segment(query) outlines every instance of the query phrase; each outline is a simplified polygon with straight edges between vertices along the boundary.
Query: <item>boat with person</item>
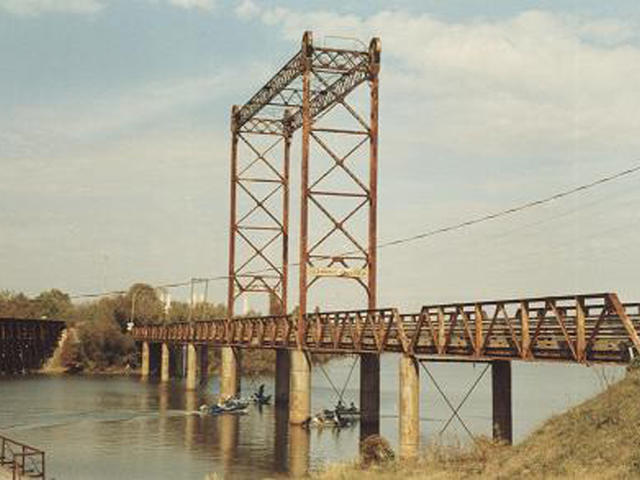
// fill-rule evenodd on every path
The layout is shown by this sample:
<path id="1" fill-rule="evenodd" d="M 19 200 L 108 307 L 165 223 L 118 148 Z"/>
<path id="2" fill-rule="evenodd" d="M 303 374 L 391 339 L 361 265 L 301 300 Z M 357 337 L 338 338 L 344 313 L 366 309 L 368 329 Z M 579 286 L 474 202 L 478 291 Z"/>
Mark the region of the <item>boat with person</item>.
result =
<path id="1" fill-rule="evenodd" d="M 265 395 L 264 390 L 266 385 L 262 384 L 258 388 L 257 392 L 253 393 L 250 398 L 251 401 L 259 406 L 268 405 L 270 404 L 272 396 L 270 395 Z"/>
<path id="2" fill-rule="evenodd" d="M 308 418 L 302 425 L 307 428 L 329 428 L 340 429 L 350 427 L 356 424 L 354 420 L 346 417 L 335 411 L 326 409 Z"/>
<path id="3" fill-rule="evenodd" d="M 355 406 L 354 402 L 350 402 L 349 408 L 344 405 L 340 399 L 334 408 L 335 409 L 325 409 L 324 412 L 327 415 L 334 414 L 338 414 L 342 417 L 348 418 L 352 420 L 356 420 L 360 417 L 360 413 L 359 409 Z"/>
<path id="4" fill-rule="evenodd" d="M 226 413 L 239 414 L 246 414 L 248 408 L 249 402 L 241 399 L 232 397 L 226 400 L 222 401 L 210 406 L 206 404 L 200 405 L 199 412 L 202 414 L 217 415 Z"/>

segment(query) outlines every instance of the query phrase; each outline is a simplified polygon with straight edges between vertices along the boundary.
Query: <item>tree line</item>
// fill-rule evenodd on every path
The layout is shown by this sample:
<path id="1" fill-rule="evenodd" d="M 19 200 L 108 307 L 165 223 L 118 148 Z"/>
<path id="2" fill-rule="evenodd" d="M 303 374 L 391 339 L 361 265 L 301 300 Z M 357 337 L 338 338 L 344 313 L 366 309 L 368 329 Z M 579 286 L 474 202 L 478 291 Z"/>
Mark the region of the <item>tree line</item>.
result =
<path id="1" fill-rule="evenodd" d="M 165 302 L 160 293 L 150 285 L 142 283 L 135 283 L 123 294 L 106 296 L 95 299 L 74 303 L 69 295 L 57 289 L 51 289 L 33 297 L 9 291 L 0 291 L 0 318 L 30 318 L 64 320 L 73 335 L 64 344 L 60 353 L 60 363 L 63 368 L 74 367 L 92 371 L 129 367 L 133 368 L 137 366 L 138 358 L 135 343 L 127 331 L 127 326 L 130 321 L 137 323 L 162 323 L 224 317 L 226 310 L 225 305 L 206 302 L 192 303 L 179 301 Z"/>

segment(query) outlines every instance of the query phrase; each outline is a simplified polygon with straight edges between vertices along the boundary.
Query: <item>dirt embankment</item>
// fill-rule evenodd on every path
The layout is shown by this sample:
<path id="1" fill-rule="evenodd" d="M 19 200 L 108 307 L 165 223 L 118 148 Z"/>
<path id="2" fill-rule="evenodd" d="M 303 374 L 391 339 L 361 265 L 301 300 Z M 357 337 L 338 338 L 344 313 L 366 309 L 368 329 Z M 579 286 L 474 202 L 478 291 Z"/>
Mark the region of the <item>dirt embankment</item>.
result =
<path id="1" fill-rule="evenodd" d="M 75 328 L 65 328 L 62 332 L 56 348 L 52 356 L 48 359 L 40 370 L 40 373 L 45 373 L 49 374 L 54 373 L 64 373 L 68 367 L 64 365 L 62 357 L 65 348 L 67 348 L 67 343 L 78 343 L 79 341 L 77 331 Z"/>
<path id="2" fill-rule="evenodd" d="M 481 441 L 473 447 L 466 450 L 435 445 L 428 446 L 420 459 L 410 463 L 395 461 L 386 465 L 363 470 L 357 465 L 336 465 L 314 476 L 318 480 L 352 480 L 359 479 L 382 480 L 401 478 L 405 480 L 424 479 L 567 479 L 640 479 L 640 364 L 626 374 L 624 379 L 606 389 L 603 393 L 564 413 L 550 419 L 521 443 L 513 447 L 493 444 L 489 441 Z"/>

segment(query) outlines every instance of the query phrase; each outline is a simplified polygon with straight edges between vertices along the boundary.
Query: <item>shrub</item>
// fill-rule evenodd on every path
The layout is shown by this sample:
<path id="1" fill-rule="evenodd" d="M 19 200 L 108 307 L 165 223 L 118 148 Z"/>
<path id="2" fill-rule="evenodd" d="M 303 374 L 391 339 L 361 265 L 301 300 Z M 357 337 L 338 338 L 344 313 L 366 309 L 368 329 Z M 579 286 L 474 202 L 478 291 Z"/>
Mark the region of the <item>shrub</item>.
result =
<path id="1" fill-rule="evenodd" d="M 379 465 L 387 463 L 391 461 L 396 457 L 388 441 L 383 437 L 379 435 L 370 435 L 361 442 L 360 447 L 360 452 L 361 464 L 365 468 L 373 464 Z"/>

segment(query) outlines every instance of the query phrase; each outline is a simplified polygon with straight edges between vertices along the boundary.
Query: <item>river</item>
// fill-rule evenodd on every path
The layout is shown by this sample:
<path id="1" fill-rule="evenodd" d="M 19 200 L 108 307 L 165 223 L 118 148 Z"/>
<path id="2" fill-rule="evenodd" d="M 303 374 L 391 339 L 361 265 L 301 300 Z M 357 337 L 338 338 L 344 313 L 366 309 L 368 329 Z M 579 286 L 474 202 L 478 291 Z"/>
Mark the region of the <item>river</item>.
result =
<path id="1" fill-rule="evenodd" d="M 273 407 L 253 408 L 244 416 L 201 417 L 190 413 L 203 403 L 213 403 L 219 387 L 215 376 L 201 391 L 186 394 L 183 381 L 178 379 L 162 386 L 153 380 L 145 382 L 134 376 L 59 376 L 31 375 L 0 378 L 0 433 L 45 450 L 48 476 L 57 480 L 152 479 L 276 478 L 306 468 L 317 469 L 326 464 L 357 457 L 358 427 L 338 431 L 313 431 L 307 436 L 294 429 L 289 448 L 289 432 L 286 421 Z M 515 442 L 521 440 L 546 419 L 601 391 L 606 383 L 622 375 L 623 369 L 616 367 L 586 367 L 574 365 L 513 362 L 513 409 Z M 395 448 L 397 439 L 397 355 L 387 354 L 381 360 L 381 432 Z M 455 406 L 486 367 L 482 364 L 429 363 L 427 367 Z M 451 412 L 426 373 L 421 369 L 421 427 L 423 444 L 437 437 Z M 489 369 L 461 409 L 460 415 L 473 434 L 491 435 L 491 378 Z M 332 406 L 338 398 L 321 368 L 326 371 L 338 389 L 342 389 L 353 362 L 350 356 L 313 369 L 312 411 Z M 468 435 L 455 419 L 444 435 L 446 441 L 468 442 Z M 345 402 L 357 401 L 359 380 L 357 366 L 345 391 Z M 274 391 L 272 378 L 253 379 L 243 378 L 243 392 L 251 392 L 258 382 L 267 384 L 267 393 Z"/>

